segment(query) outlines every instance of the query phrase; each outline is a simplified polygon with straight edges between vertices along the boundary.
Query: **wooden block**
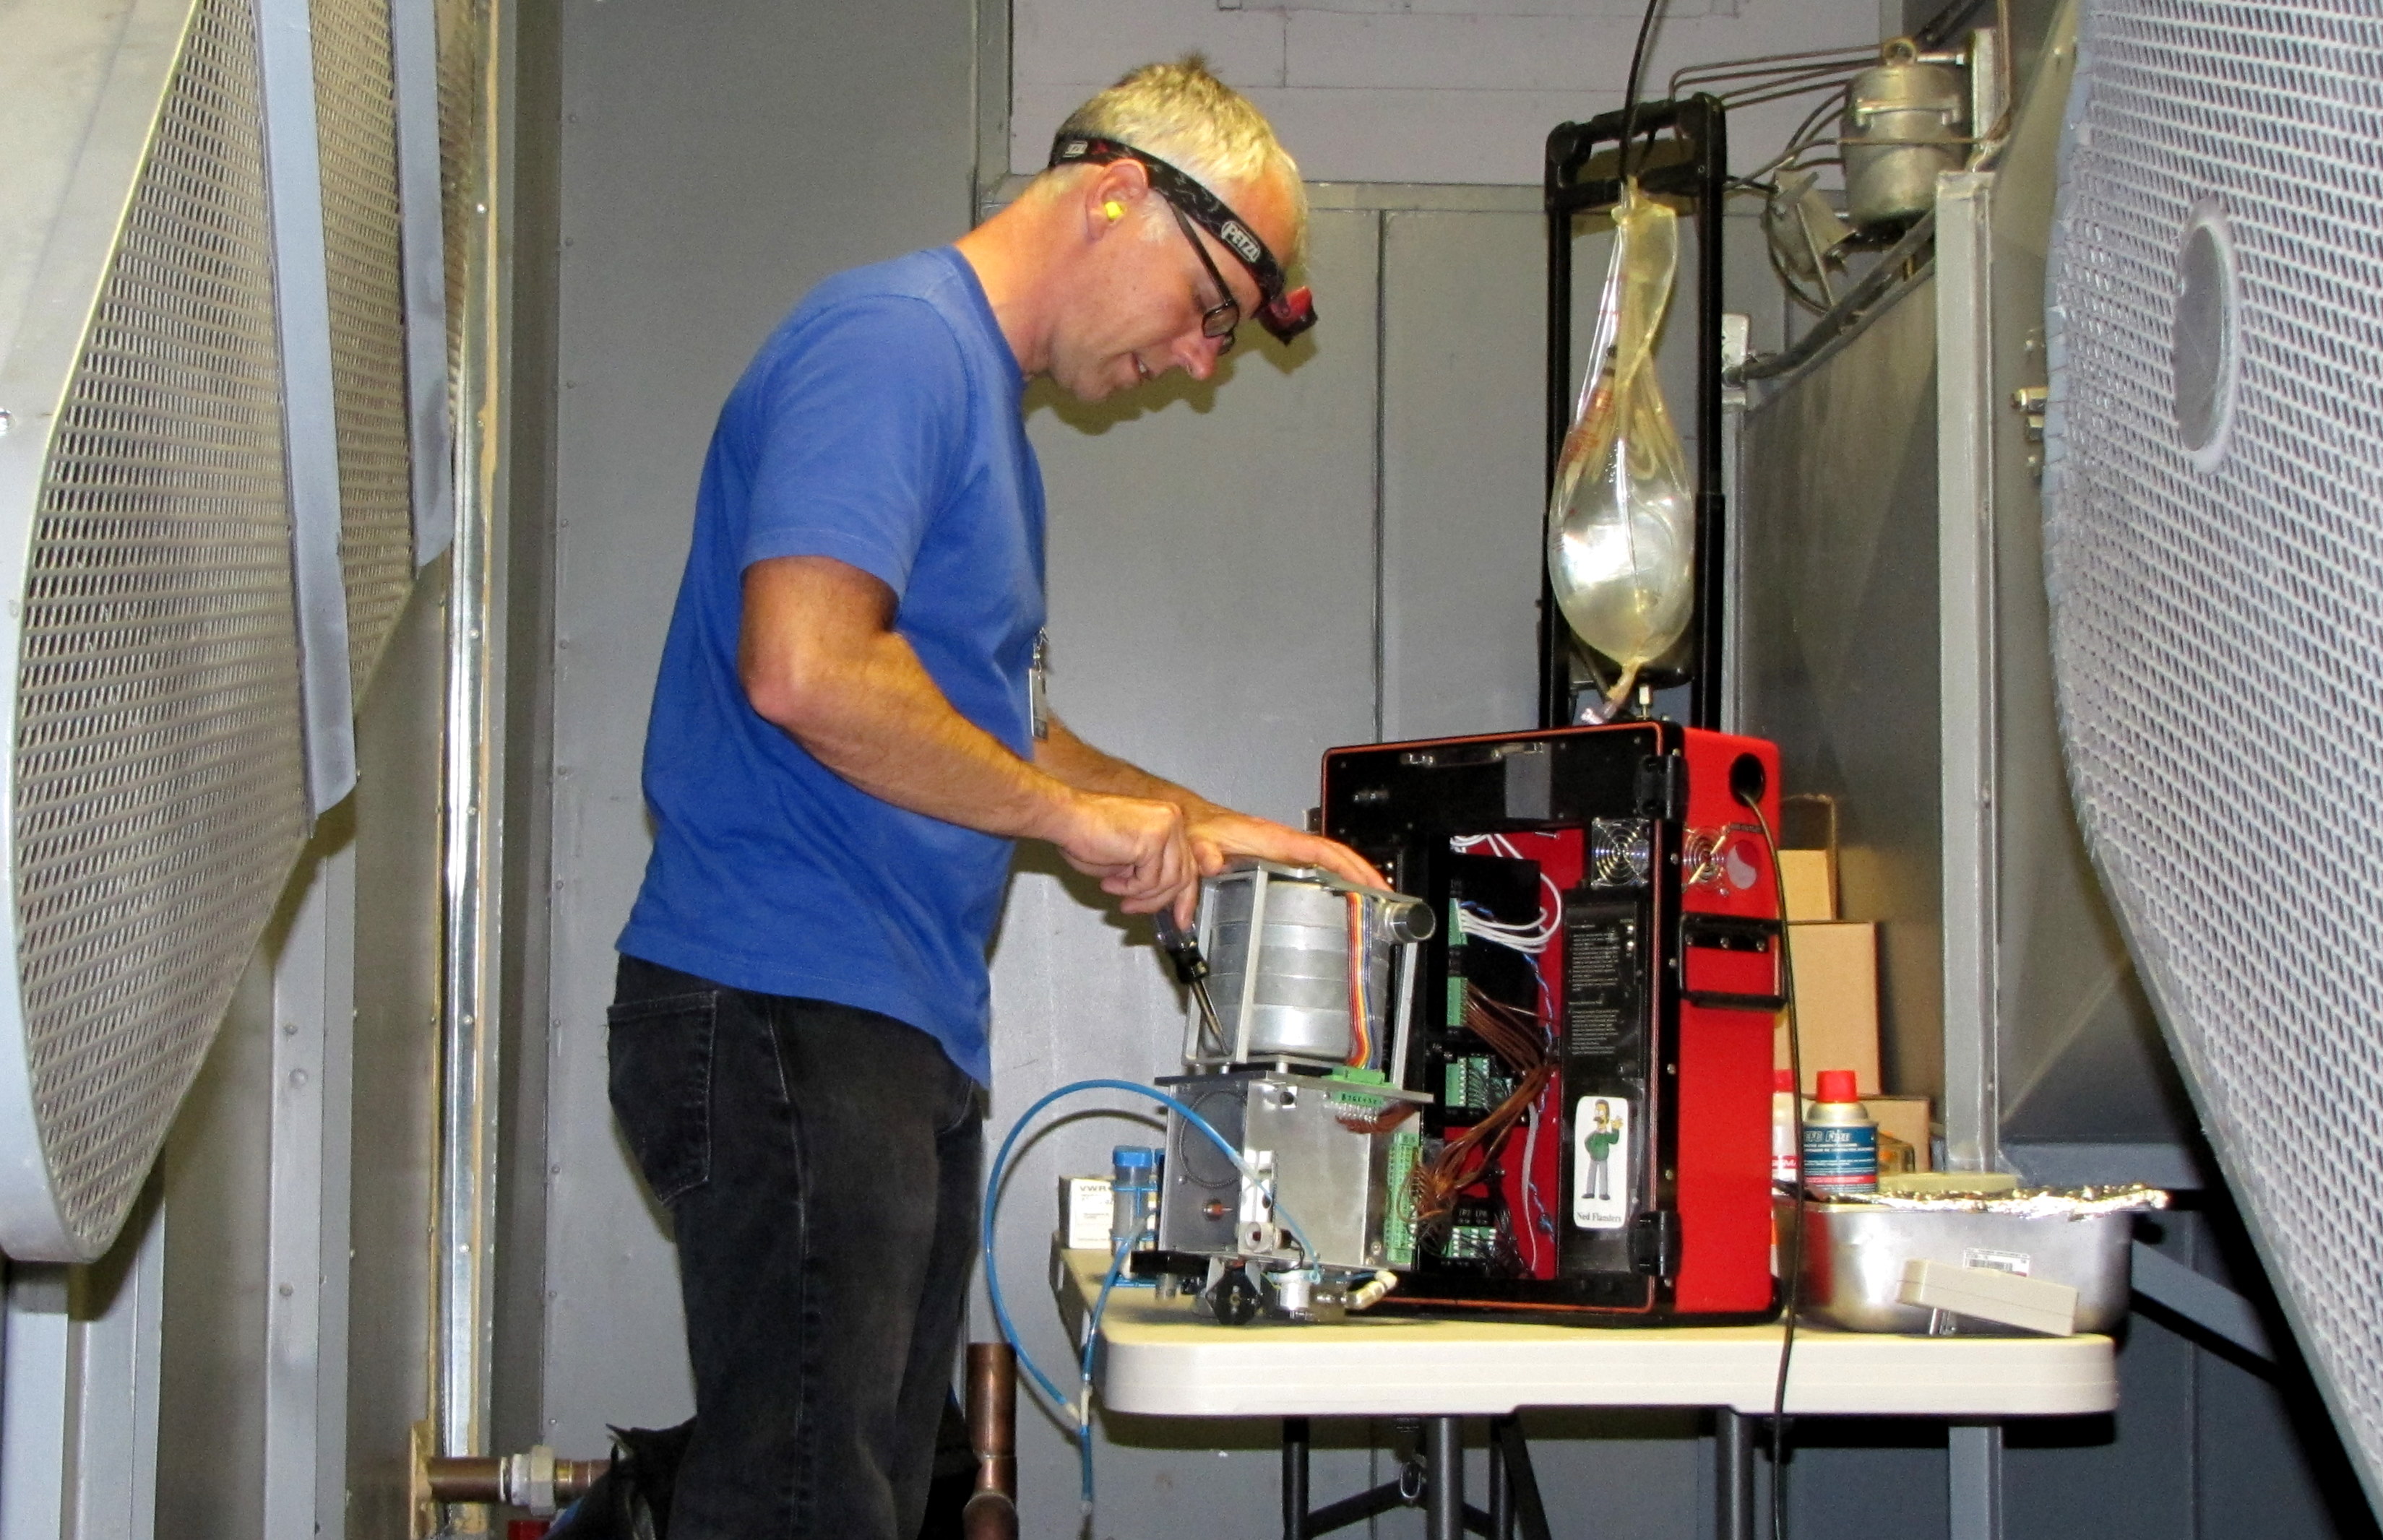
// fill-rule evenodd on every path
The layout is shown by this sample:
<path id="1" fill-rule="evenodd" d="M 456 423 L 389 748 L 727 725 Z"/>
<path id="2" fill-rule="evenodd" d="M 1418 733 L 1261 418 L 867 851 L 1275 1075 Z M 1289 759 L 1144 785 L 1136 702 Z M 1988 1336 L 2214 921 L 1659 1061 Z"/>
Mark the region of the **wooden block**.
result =
<path id="1" fill-rule="evenodd" d="M 1792 923 L 1837 921 L 1838 918 L 1835 856 L 1831 850 L 1782 849 L 1778 854 L 1779 869 L 1788 920 Z"/>
<path id="2" fill-rule="evenodd" d="M 1818 1073 L 1824 1069 L 1853 1069 L 1858 1095 L 1866 1098 L 1879 1092 L 1879 1023 L 1876 926 L 1869 921 L 1790 924 L 1789 942 L 1800 1035 L 1803 1090 L 1807 1096 L 1816 1093 Z M 1784 1014 L 1775 1034 L 1774 1064 L 1784 1068 L 1790 1064 Z"/>

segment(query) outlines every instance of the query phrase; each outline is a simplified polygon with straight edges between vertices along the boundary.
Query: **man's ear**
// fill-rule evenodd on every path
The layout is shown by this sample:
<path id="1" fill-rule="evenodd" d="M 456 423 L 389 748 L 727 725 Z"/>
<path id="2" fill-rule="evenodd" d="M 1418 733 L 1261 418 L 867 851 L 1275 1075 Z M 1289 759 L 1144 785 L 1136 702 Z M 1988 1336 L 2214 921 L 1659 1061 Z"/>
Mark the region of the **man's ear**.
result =
<path id="1" fill-rule="evenodd" d="M 1122 227 L 1150 191 L 1145 168 L 1131 161 L 1118 161 L 1097 166 L 1098 175 L 1089 179 L 1082 190 L 1082 214 L 1088 234 L 1095 240 L 1111 229 Z"/>

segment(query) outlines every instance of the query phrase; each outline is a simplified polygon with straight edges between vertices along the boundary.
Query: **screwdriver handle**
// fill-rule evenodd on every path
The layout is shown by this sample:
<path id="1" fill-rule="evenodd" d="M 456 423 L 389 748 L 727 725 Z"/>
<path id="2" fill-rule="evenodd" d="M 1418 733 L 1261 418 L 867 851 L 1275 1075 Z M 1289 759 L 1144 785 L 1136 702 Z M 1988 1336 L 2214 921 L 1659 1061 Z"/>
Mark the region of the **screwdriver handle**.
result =
<path id="1" fill-rule="evenodd" d="M 1153 915 L 1157 942 L 1169 959 L 1179 982 L 1188 987 L 1204 980 L 1209 975 L 1209 967 L 1202 955 L 1195 938 L 1177 925 L 1170 910 L 1162 909 Z"/>

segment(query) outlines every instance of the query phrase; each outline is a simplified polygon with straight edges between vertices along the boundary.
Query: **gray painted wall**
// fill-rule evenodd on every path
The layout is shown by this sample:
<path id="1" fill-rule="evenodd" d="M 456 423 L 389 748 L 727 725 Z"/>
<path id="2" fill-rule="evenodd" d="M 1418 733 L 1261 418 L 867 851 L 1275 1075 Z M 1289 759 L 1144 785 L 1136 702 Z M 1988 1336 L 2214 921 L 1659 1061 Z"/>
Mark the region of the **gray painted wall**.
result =
<path id="1" fill-rule="evenodd" d="M 1080 102 L 1135 65 L 1197 48 L 1268 114 L 1313 180 L 1538 184 L 1541 144 L 1550 127 L 1620 107 L 1642 0 L 1286 0 L 1245 5 L 1237 0 L 1017 0 L 1014 50 L 1015 105 L 1009 165 L 1019 172 L 1041 168 L 1058 122 Z M 1876 0 L 1672 0 L 1649 56 L 1644 94 L 1661 98 L 1670 73 L 1685 64 L 1875 42 L 1882 10 Z M 1756 151 L 1783 138 L 1811 103 L 1753 106 L 1732 124 L 1738 169 L 1761 164 Z"/>
<path id="2" fill-rule="evenodd" d="M 720 402 L 756 345 L 810 285 L 834 270 L 954 238 L 967 228 L 974 158 L 972 11 L 965 0 L 887 6 L 841 0 L 795 6 L 745 0 L 690 6 L 659 0 L 611 0 L 561 8 L 560 185 L 553 538 L 551 925 L 546 1112 L 546 1288 L 539 1432 L 565 1451 L 601 1452 L 606 1423 L 657 1425 L 684 1417 L 690 1403 L 670 1247 L 617 1144 L 605 1095 L 603 1009 L 611 995 L 614 941 L 641 873 L 648 837 L 636 774 L 655 665 L 685 550 L 699 461 Z"/>

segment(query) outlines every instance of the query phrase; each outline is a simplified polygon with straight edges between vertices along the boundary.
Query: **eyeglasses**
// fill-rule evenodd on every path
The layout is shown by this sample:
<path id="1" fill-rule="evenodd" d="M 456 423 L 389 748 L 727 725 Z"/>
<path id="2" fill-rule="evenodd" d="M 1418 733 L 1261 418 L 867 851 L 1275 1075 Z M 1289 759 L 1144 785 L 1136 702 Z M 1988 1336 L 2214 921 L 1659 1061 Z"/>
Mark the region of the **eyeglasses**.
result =
<path id="1" fill-rule="evenodd" d="M 1165 199 L 1179 222 L 1188 220 L 1205 229 L 1240 260 L 1257 284 L 1261 298 L 1255 318 L 1278 339 L 1288 342 L 1313 326 L 1317 317 L 1309 289 L 1286 290 L 1286 276 L 1273 254 L 1244 221 L 1205 187 L 1172 165 L 1118 142 L 1062 133 L 1055 143 L 1048 165 L 1106 164 L 1129 158 L 1146 168 L 1152 188 Z M 1241 309 L 1203 246 L 1187 226 L 1186 232 L 1227 302 L 1204 313 L 1203 335 L 1229 340 Z M 1229 306 L 1231 320 L 1219 319 Z"/>
<path id="2" fill-rule="evenodd" d="M 1202 315 L 1202 331 L 1204 336 L 1218 342 L 1217 354 L 1229 353 L 1234 345 L 1236 330 L 1242 317 L 1241 306 L 1232 290 L 1209 255 L 1191 221 L 1181 209 L 1168 201 L 1167 206 L 1177 224 L 1222 298 L 1219 303 L 1204 309 Z"/>

